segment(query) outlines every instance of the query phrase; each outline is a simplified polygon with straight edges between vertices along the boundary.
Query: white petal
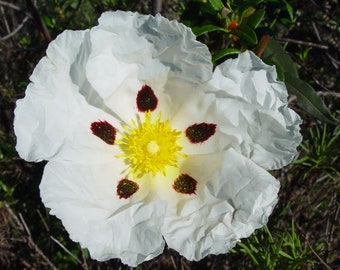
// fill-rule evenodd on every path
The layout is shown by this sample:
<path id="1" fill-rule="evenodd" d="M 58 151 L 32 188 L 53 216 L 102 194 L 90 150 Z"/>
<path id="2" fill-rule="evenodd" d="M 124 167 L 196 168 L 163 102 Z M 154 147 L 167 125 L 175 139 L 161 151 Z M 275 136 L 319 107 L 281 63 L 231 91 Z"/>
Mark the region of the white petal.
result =
<path id="1" fill-rule="evenodd" d="M 285 85 L 277 80 L 275 68 L 265 64 L 256 56 L 251 52 L 248 51 L 239 55 L 237 59 L 229 60 L 218 66 L 214 72 L 213 77 L 210 83 L 216 89 L 215 92 L 217 96 L 217 106 L 224 112 L 225 120 L 223 126 L 225 134 L 230 137 L 231 145 L 245 156 L 250 158 L 261 166 L 267 169 L 278 169 L 288 164 L 293 159 L 297 152 L 296 148 L 300 143 L 302 138 L 299 132 L 301 121 L 300 117 L 292 110 L 288 108 L 287 99 L 287 91 Z"/>
<path id="2" fill-rule="evenodd" d="M 86 75 L 91 85 L 104 101 L 105 105 L 127 122 L 135 117 L 135 115 L 138 111 L 136 107 L 136 102 L 137 92 L 143 87 L 143 82 L 140 82 L 138 76 L 139 68 L 137 63 L 129 63 L 119 60 L 114 52 L 130 42 L 125 44 L 126 39 L 109 32 L 104 31 L 100 28 L 94 28 L 91 32 L 91 42 L 92 46 L 90 55 L 86 64 Z M 132 40 L 129 37 L 131 44 L 140 44 L 141 40 Z"/>
<path id="3" fill-rule="evenodd" d="M 187 74 L 185 76 L 181 76 L 181 80 L 185 81 L 202 82 L 207 81 L 211 76 L 212 65 L 211 60 L 211 56 L 207 47 L 203 44 L 197 41 L 195 36 L 192 32 L 191 29 L 176 21 L 170 21 L 159 15 L 155 16 L 157 17 L 141 15 L 137 13 L 117 11 L 115 12 L 107 12 L 103 13 L 99 20 L 100 25 L 105 29 L 112 32 L 121 35 L 128 32 L 129 35 L 135 33 L 139 36 L 144 37 L 148 43 L 152 44 L 152 57 L 159 59 L 161 63 L 169 67 L 174 76 Z M 126 46 L 139 46 L 136 44 L 134 45 L 126 44 Z"/>
<path id="4" fill-rule="evenodd" d="M 70 161 L 74 163 L 91 164 L 113 162 L 111 163 L 120 164 L 125 168 L 125 164 L 123 164 L 123 160 L 115 158 L 117 155 L 121 154 L 121 150 L 116 144 L 112 145 L 108 144 L 100 138 L 93 134 L 91 128 L 91 123 L 99 121 L 106 121 L 116 129 L 116 141 L 119 137 L 120 133 L 123 129 L 119 121 L 110 115 L 99 109 L 85 104 L 83 109 L 74 112 L 74 114 L 69 122 L 69 128 L 63 132 L 67 135 L 65 135 L 64 143 L 60 148 L 55 156 L 54 156 L 49 160 L 66 161 Z"/>
<path id="5" fill-rule="evenodd" d="M 38 161 L 44 159 L 48 159 L 56 153 L 62 144 L 64 139 L 64 132 L 69 126 L 69 119 L 75 109 L 83 103 L 83 98 L 77 97 L 78 88 L 73 84 L 69 75 L 71 63 L 76 56 L 86 31 L 66 31 L 48 46 L 47 56 L 41 59 L 30 78 L 32 82 L 28 85 L 25 98 L 17 101 L 17 106 L 15 110 L 14 128 L 17 138 L 17 144 L 16 148 L 20 155 L 22 157 L 29 161 Z"/>
<path id="6" fill-rule="evenodd" d="M 176 206 L 168 210 L 162 230 L 165 239 L 169 247 L 174 249 L 190 260 L 199 260 L 209 254 L 216 254 L 225 253 L 237 243 L 241 238 L 249 236 L 254 230 L 265 225 L 277 200 L 277 193 L 279 189 L 279 182 L 266 171 L 232 149 L 221 153 L 203 156 L 196 156 L 189 160 L 181 169 L 187 172 L 198 181 L 197 196 L 191 194 L 187 200 L 184 194 Z"/>
<path id="7" fill-rule="evenodd" d="M 81 47 L 84 40 L 85 36 L 88 32 L 88 30 L 80 31 L 76 31 L 66 30 L 58 36 L 55 40 L 50 43 L 46 51 L 47 57 L 56 67 L 60 69 L 63 68 L 68 71 L 70 70 L 70 67 L 77 57 L 79 52 L 80 47 Z M 35 82 L 33 75 L 30 79 Z"/>
<path id="8" fill-rule="evenodd" d="M 99 20 L 99 25 L 91 30 L 91 53 L 86 64 L 86 71 L 89 82 L 96 90 L 99 95 L 105 100 L 105 104 L 126 122 L 130 121 L 138 111 L 136 107 L 136 96 L 142 85 L 147 84 L 154 90 L 159 101 L 159 107 L 163 114 L 167 115 L 170 110 L 175 111 L 179 105 L 186 101 L 187 94 L 196 90 L 196 85 L 203 81 L 207 81 L 211 76 L 212 65 L 210 59 L 210 54 L 206 46 L 196 41 L 194 36 L 190 29 L 177 22 L 168 20 L 160 16 L 155 17 L 142 15 L 135 13 L 117 11 L 104 13 Z M 132 110 L 125 110 L 128 106 Z"/>
<path id="9" fill-rule="evenodd" d="M 106 120 L 118 130 L 122 130 L 121 125 L 115 118 L 101 110 L 88 105 L 80 95 L 74 94 L 72 84 L 64 84 L 62 80 L 59 85 L 62 89 L 55 87 L 54 92 L 50 93 L 46 93 L 45 89 L 35 84 L 29 86 L 24 99 L 18 101 L 15 113 L 14 127 L 17 138 L 17 150 L 22 157 L 29 161 L 50 160 L 61 160 L 79 162 L 99 162 L 111 160 L 117 152 L 117 147 L 109 145 L 93 134 L 90 128 L 92 122 L 102 120 Z M 62 90 L 68 90 L 62 94 Z"/>
<path id="10" fill-rule="evenodd" d="M 183 147 L 183 153 L 190 155 L 194 155 L 218 152 L 223 150 L 228 142 L 228 138 L 224 133 L 220 132 L 220 125 L 221 111 L 218 110 L 216 106 L 216 95 L 205 93 L 198 88 L 197 91 L 187 96 L 185 103 L 176 110 L 171 118 L 171 124 L 173 129 L 183 131 L 183 137 L 180 143 Z M 216 132 L 204 142 L 198 143 L 191 143 L 189 139 L 185 136 L 185 132 L 188 127 L 195 124 L 202 124 L 200 123 L 212 124 L 216 125 Z"/>
<path id="11" fill-rule="evenodd" d="M 111 111 L 106 108 L 102 100 L 93 95 L 93 90 L 85 76 L 85 70 L 81 63 L 87 59 L 84 55 L 88 51 L 89 43 L 88 31 L 65 31 L 50 44 L 47 50 L 47 56 L 40 61 L 30 79 L 32 80 L 27 89 L 25 98 L 17 101 L 17 107 L 15 111 L 14 127 L 17 138 L 17 150 L 22 157 L 29 161 L 37 161 L 45 159 L 65 160 L 77 162 L 90 162 L 98 163 L 112 159 L 116 152 L 90 131 L 90 123 L 101 120 L 106 120 L 117 129 L 121 131 L 121 124 L 112 116 Z M 92 94 L 86 100 L 83 94 Z M 93 103 L 94 107 L 86 103 Z M 85 91 L 92 91 L 91 93 Z"/>
<path id="12" fill-rule="evenodd" d="M 165 209 L 165 204 L 160 202 L 143 203 L 138 201 L 138 196 L 120 200 L 116 194 L 116 186 L 120 176 L 119 171 L 112 163 L 97 165 L 85 165 L 63 162 L 56 162 L 50 161 L 46 166 L 40 188 L 42 199 L 46 207 L 51 208 L 51 213 L 61 219 L 72 240 L 79 242 L 83 248 L 88 248 L 92 258 L 102 261 L 112 258 L 121 258 L 124 263 L 134 266 L 161 253 L 165 245 L 161 235 L 160 228 Z"/>

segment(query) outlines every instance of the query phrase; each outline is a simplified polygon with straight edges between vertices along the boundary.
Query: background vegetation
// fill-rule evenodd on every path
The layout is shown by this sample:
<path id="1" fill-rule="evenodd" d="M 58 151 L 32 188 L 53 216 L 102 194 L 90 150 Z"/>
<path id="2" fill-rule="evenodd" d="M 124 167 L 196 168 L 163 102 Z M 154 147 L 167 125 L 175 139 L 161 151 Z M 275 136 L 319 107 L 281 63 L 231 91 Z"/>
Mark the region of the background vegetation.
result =
<path id="1" fill-rule="evenodd" d="M 257 0 L 250 1 L 166 0 L 160 1 L 132 0 L 47 0 L 35 1 L 34 0 L 0 1 L 0 104 L 1 108 L 0 127 L 0 269 L 130 269 L 117 259 L 101 263 L 90 259 L 88 252 L 71 241 L 59 220 L 49 214 L 40 201 L 38 188 L 45 163 L 33 164 L 21 160 L 15 150 L 15 138 L 12 125 L 15 101 L 23 96 L 31 73 L 40 58 L 44 55 L 47 44 L 65 29 L 84 29 L 94 26 L 102 11 L 118 9 L 137 11 L 146 14 L 160 12 L 170 19 L 178 19 L 192 27 L 200 40 L 208 45 L 216 63 L 230 57 L 247 48 L 257 52 L 267 62 L 277 65 L 280 78 L 286 82 L 290 93 L 290 106 L 300 114 L 304 121 L 302 128 L 304 140 L 299 149 L 300 155 L 293 164 L 272 173 L 281 181 L 280 200 L 267 226 L 245 239 L 227 255 L 211 255 L 198 262 L 189 262 L 173 250 L 166 249 L 162 255 L 141 265 L 137 269 L 307 269 L 340 269 L 339 204 L 340 175 L 339 170 L 339 80 L 339 3 L 335 0 L 322 1 L 316 0 Z M 271 41 L 267 43 L 269 35 Z"/>

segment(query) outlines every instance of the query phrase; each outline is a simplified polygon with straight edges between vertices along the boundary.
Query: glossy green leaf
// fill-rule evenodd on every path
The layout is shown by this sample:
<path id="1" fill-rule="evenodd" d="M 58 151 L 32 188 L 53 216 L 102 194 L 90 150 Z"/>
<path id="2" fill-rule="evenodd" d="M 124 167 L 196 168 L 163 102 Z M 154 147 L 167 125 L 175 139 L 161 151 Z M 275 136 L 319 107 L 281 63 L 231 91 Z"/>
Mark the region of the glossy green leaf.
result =
<path id="1" fill-rule="evenodd" d="M 276 40 L 272 39 L 271 38 L 264 52 L 263 57 L 264 62 L 268 64 L 275 64 L 278 68 L 282 69 L 285 73 L 289 73 L 292 76 L 297 78 L 299 77 L 297 69 L 295 64 L 288 53 L 287 53 L 281 45 Z M 282 79 L 283 81 L 283 78 L 279 78 Z"/>
<path id="2" fill-rule="evenodd" d="M 223 28 L 215 25 L 212 25 L 208 24 L 210 25 L 206 25 L 199 27 L 193 27 L 192 29 L 193 33 L 197 36 L 200 36 L 206 33 L 212 32 L 215 31 L 221 31 L 226 32 L 226 29 Z"/>
<path id="3" fill-rule="evenodd" d="M 336 124 L 337 120 L 333 117 L 325 105 L 322 100 L 316 93 L 314 89 L 307 83 L 300 79 L 293 76 L 289 73 L 285 73 L 285 82 L 288 88 L 288 92 L 292 94 L 297 96 L 297 103 L 299 107 L 300 107 L 313 116 L 324 122 L 332 124 Z"/>
<path id="4" fill-rule="evenodd" d="M 221 0 L 209 0 L 209 2 L 214 9 L 214 10 L 219 11 L 224 7 L 224 6 Z"/>
<path id="5" fill-rule="evenodd" d="M 299 78 L 298 72 L 295 64 L 289 55 L 277 41 L 271 39 L 263 55 L 263 59 L 266 63 L 271 65 L 275 64 L 279 79 L 285 82 L 287 86 L 289 93 L 297 96 L 297 105 L 303 109 L 311 115 L 322 121 L 329 123 L 335 124 L 337 120 L 332 116 L 330 112 L 325 105 L 322 100 L 316 93 L 312 86 L 300 79 Z"/>
<path id="6" fill-rule="evenodd" d="M 241 51 L 237 49 L 233 48 L 227 48 L 225 49 L 224 49 L 220 51 L 213 55 L 212 60 L 214 63 L 220 59 L 226 56 L 234 54 L 239 54 Z"/>
<path id="7" fill-rule="evenodd" d="M 257 10 L 252 16 L 251 15 L 247 21 L 247 25 L 252 28 L 255 29 L 260 24 L 263 19 L 265 14 L 265 10 L 261 9 L 259 10 Z"/>
<path id="8" fill-rule="evenodd" d="M 258 42 L 256 34 L 253 29 L 246 25 L 239 25 L 236 29 L 231 32 L 231 33 L 235 35 L 241 39 L 241 41 L 245 41 L 253 45 L 256 45 Z"/>

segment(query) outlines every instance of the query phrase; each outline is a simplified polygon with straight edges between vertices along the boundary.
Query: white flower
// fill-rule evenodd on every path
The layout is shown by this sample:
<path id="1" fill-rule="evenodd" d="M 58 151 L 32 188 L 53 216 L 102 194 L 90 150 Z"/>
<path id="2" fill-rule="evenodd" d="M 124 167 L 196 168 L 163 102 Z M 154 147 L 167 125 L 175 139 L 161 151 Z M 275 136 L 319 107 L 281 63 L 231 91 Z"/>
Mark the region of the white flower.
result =
<path id="1" fill-rule="evenodd" d="M 47 53 L 34 70 L 25 97 L 17 102 L 14 125 L 17 138 L 17 152 L 28 161 L 48 160 L 40 187 L 43 202 L 63 223 L 71 238 L 89 250 L 92 258 L 99 260 L 118 258 L 133 267 L 162 253 L 165 243 L 190 260 L 199 260 L 209 254 L 225 253 L 240 240 L 265 224 L 276 202 L 280 183 L 265 170 L 279 168 L 290 162 L 301 139 L 299 132 L 300 118 L 287 107 L 287 92 L 284 85 L 276 81 L 275 69 L 266 65 L 251 52 L 245 52 L 236 59 L 225 62 L 212 73 L 212 65 L 209 52 L 206 46 L 196 41 L 190 29 L 175 21 L 169 21 L 159 15 L 155 17 L 117 11 L 104 13 L 99 20 L 99 25 L 84 31 L 65 31 L 48 46 Z"/>

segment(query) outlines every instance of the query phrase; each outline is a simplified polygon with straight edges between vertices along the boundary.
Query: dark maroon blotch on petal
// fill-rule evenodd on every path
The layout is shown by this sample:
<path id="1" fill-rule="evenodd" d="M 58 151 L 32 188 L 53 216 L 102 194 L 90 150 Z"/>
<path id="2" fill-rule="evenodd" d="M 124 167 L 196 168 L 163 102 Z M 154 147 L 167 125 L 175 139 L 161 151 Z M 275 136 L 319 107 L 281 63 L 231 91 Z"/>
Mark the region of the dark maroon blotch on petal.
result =
<path id="1" fill-rule="evenodd" d="M 216 124 L 208 123 L 200 123 L 198 124 L 194 124 L 188 127 L 185 132 L 187 137 L 191 143 L 201 143 L 207 140 L 212 136 L 215 134 L 217 125 Z"/>
<path id="2" fill-rule="evenodd" d="M 174 188 L 176 192 L 189 195 L 191 194 L 195 194 L 195 193 L 197 186 L 197 181 L 189 175 L 187 174 L 182 174 L 174 181 L 173 188 Z"/>
<path id="3" fill-rule="evenodd" d="M 151 111 L 155 110 L 157 106 L 158 102 L 158 100 L 156 96 L 150 86 L 146 85 L 145 84 L 139 92 L 138 92 L 136 100 L 138 110 L 142 112 Z"/>
<path id="4" fill-rule="evenodd" d="M 121 200 L 121 198 L 122 198 L 126 199 L 130 197 L 136 192 L 138 191 L 139 187 L 139 185 L 135 182 L 131 180 L 126 179 L 122 179 L 118 182 L 117 189 L 117 194 Z"/>
<path id="5" fill-rule="evenodd" d="M 116 135 L 116 130 L 111 124 L 106 121 L 97 121 L 99 122 L 95 122 L 91 123 L 91 129 L 93 134 L 101 139 L 108 144 L 113 145 L 115 141 Z"/>

